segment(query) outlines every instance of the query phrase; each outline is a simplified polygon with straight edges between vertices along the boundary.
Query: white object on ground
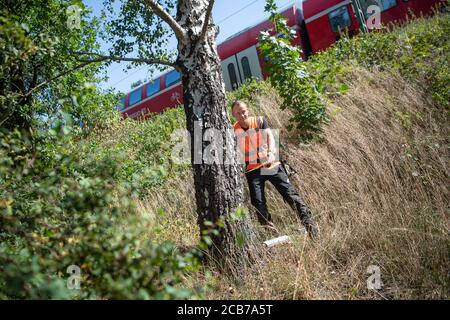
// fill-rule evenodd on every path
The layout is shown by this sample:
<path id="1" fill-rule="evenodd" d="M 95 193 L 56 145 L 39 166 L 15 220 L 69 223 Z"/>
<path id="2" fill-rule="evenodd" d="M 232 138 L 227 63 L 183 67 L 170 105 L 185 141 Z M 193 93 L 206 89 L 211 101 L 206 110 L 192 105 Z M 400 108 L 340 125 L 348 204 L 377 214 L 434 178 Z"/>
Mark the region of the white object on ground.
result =
<path id="1" fill-rule="evenodd" d="M 290 240 L 289 236 L 285 236 L 287 235 L 271 239 L 263 242 L 269 248 L 273 247 L 273 246 L 281 244 L 288 243 L 290 242 Z"/>

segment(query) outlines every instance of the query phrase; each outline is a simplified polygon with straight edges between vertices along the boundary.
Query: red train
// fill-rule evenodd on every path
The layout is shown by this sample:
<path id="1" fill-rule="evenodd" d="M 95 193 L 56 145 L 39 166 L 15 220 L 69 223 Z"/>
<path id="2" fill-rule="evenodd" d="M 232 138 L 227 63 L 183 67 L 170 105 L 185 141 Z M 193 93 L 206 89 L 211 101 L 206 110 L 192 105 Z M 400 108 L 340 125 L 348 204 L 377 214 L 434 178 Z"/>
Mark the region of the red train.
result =
<path id="1" fill-rule="evenodd" d="M 288 21 L 288 25 L 298 32 L 293 44 L 301 46 L 305 60 L 312 54 L 330 47 L 340 36 L 340 30 L 347 30 L 351 36 L 359 32 L 359 25 L 354 9 L 352 0 L 305 0 L 296 2 L 282 13 Z M 264 62 L 258 48 L 258 39 L 260 31 L 271 28 L 271 23 L 267 20 L 241 31 L 218 45 L 218 51 L 221 61 L 226 90 L 232 90 L 238 87 L 248 78 L 266 78 L 267 76 L 264 71 Z M 167 108 L 182 104 L 183 95 L 180 75 L 176 70 L 172 70 L 145 84 L 133 90 L 121 99 L 119 109 L 124 117 L 141 118 L 150 113 L 158 113 Z M 446 1 L 440 0 L 358 0 L 362 10 L 368 19 L 367 9 L 370 5 L 378 3 L 381 8 L 381 22 L 385 24 L 405 20 L 409 12 L 418 15 L 431 13 L 433 7 Z"/>

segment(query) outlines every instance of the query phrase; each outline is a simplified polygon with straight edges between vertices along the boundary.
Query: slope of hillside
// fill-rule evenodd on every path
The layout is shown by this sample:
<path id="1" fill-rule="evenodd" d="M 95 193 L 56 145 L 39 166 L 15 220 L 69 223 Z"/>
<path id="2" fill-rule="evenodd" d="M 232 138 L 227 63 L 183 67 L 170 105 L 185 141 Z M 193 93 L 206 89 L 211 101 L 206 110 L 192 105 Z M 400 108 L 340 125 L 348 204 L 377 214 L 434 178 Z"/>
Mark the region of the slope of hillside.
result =
<path id="1" fill-rule="evenodd" d="M 437 109 L 426 93 L 413 86 L 398 74 L 374 72 L 356 68 L 344 79 L 350 90 L 331 105 L 329 110 L 335 114 L 331 123 L 325 130 L 325 143 L 299 146 L 288 141 L 286 145 L 290 163 L 299 171 L 291 180 L 299 188 L 312 209 L 320 227 L 322 237 L 318 243 L 312 243 L 298 231 L 299 223 L 291 209 L 270 185 L 267 199 L 279 232 L 275 234 L 259 233 L 262 239 L 288 234 L 293 238 L 293 244 L 274 249 L 260 264 L 254 266 L 239 283 L 218 274 L 214 277 L 213 289 L 209 291 L 209 298 L 229 298 L 229 287 L 234 288 L 232 298 L 283 299 L 316 298 L 448 298 L 448 271 L 449 261 L 448 214 L 449 192 L 448 188 L 449 128 L 445 113 Z M 189 172 L 170 180 L 163 188 L 150 193 L 140 204 L 142 214 L 152 214 L 163 208 L 165 213 L 154 215 L 155 233 L 149 237 L 172 240 L 181 245 L 194 245 L 198 238 L 195 209 L 195 200 L 192 196 L 193 180 Z M 287 117 L 273 112 L 278 103 L 273 96 L 260 96 L 261 113 L 268 116 L 272 123 L 283 123 Z M 378 292 L 366 290 L 367 268 L 372 265 L 379 266 L 384 286 Z"/>
<path id="2" fill-rule="evenodd" d="M 305 144 L 298 144 L 298 132 L 289 132 L 282 126 L 289 120 L 289 113 L 280 111 L 278 94 L 265 83 L 253 84 L 231 95 L 230 100 L 236 97 L 249 99 L 254 114 L 265 114 L 274 128 L 281 128 L 281 138 L 290 162 L 299 171 L 292 179 L 294 185 L 299 188 L 317 220 L 322 238 L 316 243 L 310 242 L 299 229 L 299 221 L 271 185 L 266 196 L 279 232 L 273 235 L 257 228 L 261 241 L 280 235 L 291 235 L 292 244 L 274 248 L 258 263 L 249 268 L 238 280 L 214 270 L 205 270 L 184 276 L 184 284 L 188 287 L 205 287 L 205 298 L 261 299 L 428 298 L 450 298 L 449 269 L 449 176 L 450 128 L 448 119 L 450 86 L 449 48 L 450 20 L 447 13 L 429 19 L 420 19 L 389 34 L 379 33 L 352 40 L 345 39 L 334 48 L 308 62 L 308 66 L 327 100 L 331 123 L 325 127 L 323 138 Z M 156 242 L 170 240 L 181 246 L 191 246 L 198 242 L 193 181 L 189 168 L 170 163 L 170 146 L 167 139 L 172 129 L 183 126 L 181 109 L 172 111 L 146 123 L 123 122 L 115 129 L 90 138 L 91 153 L 113 152 L 118 148 L 129 155 L 117 177 L 128 177 L 144 189 L 138 202 L 139 213 L 149 219 L 148 232 L 142 236 Z M 380 290 L 368 290 L 367 281 L 373 269 L 379 268 L 382 285 Z M 160 167 L 147 171 L 138 164 L 144 159 L 153 167 L 155 158 Z M 126 143 L 135 136 L 139 142 L 128 148 Z M 163 138 L 154 128 L 164 129 Z M 170 126 L 163 125 L 170 120 Z"/>

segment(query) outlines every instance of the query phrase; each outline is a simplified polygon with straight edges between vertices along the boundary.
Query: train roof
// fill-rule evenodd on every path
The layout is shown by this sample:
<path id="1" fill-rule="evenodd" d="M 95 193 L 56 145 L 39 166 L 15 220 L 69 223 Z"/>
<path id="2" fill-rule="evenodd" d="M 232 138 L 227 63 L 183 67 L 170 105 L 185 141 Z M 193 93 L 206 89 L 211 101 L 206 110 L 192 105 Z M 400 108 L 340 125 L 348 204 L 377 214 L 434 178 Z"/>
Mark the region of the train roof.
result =
<path id="1" fill-rule="evenodd" d="M 348 4 L 352 2 L 351 0 L 329 0 L 325 1 L 309 0 L 304 0 L 303 3 L 304 19 L 307 20 L 312 18 L 316 15 L 321 14 L 325 11 L 329 10 L 333 10 L 334 8 L 339 6 Z"/>
<path id="2" fill-rule="evenodd" d="M 218 51 L 221 61 L 231 56 L 237 52 L 241 51 L 249 47 L 257 44 L 260 32 L 264 30 L 273 28 L 273 24 L 266 18 L 244 29 L 237 33 L 232 35 L 222 42 L 218 44 Z M 296 1 L 290 4 L 278 11 L 281 13 L 287 18 L 287 23 L 290 27 L 299 24 L 303 18 L 302 5 L 303 1 Z"/>
<path id="3" fill-rule="evenodd" d="M 264 25 L 268 21 L 268 17 L 265 17 L 252 25 L 248 27 L 247 27 L 240 31 L 228 37 L 224 40 L 217 44 L 219 46 L 224 43 L 229 41 L 242 34 L 260 25 Z M 305 0 L 301 0 L 299 1 L 295 1 L 286 5 L 279 9 L 279 13 L 283 13 L 292 9 L 296 10 L 297 8 L 301 14 L 303 12 L 302 8 L 303 8 L 302 4 Z"/>

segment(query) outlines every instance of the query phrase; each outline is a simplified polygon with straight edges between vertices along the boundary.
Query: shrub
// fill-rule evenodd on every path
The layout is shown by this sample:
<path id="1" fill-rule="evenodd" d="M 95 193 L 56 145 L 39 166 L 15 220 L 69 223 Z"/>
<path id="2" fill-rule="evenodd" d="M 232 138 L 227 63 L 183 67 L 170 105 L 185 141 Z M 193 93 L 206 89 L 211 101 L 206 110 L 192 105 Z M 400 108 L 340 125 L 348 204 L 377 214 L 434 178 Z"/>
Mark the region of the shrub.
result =
<path id="1" fill-rule="evenodd" d="M 0 192 L 0 298 L 22 298 L 43 299 L 47 298 L 160 299 L 196 297 L 200 291 L 187 290 L 178 286 L 184 273 L 197 269 L 198 262 L 192 253 L 180 254 L 171 243 L 156 244 L 144 239 L 147 223 L 145 217 L 136 215 L 132 194 L 133 190 L 129 185 L 113 180 L 110 174 L 116 171 L 115 162 L 106 159 L 90 165 L 105 169 L 96 171 L 96 175 L 85 175 L 82 168 L 67 151 L 64 145 L 66 139 L 71 139 L 69 130 L 59 126 L 49 135 L 53 143 L 58 142 L 52 149 L 53 153 L 48 152 L 49 148 L 34 146 L 17 130 L 0 134 L 0 181 L 4 187 Z M 70 290 L 67 283 L 80 279 L 81 290 Z M 81 277 L 67 273 L 70 265 L 78 266 Z"/>
<path id="2" fill-rule="evenodd" d="M 395 26 L 391 33 L 386 29 L 376 32 L 367 33 L 351 39 L 344 35 L 334 46 L 325 52 L 313 56 L 307 63 L 307 70 L 318 83 L 334 83 L 336 79 L 343 75 L 343 71 L 355 64 L 371 69 L 399 72 L 407 79 L 431 93 L 432 98 L 438 107 L 450 108 L 450 92 L 448 88 L 450 81 L 450 58 L 449 49 L 450 19 L 448 14 L 436 13 L 432 18 L 419 18 L 404 26 Z"/>
<path id="3" fill-rule="evenodd" d="M 269 79 L 271 83 L 278 91 L 283 100 L 281 106 L 281 110 L 288 109 L 293 110 L 293 116 L 290 120 L 291 124 L 287 127 L 292 128 L 295 126 L 299 130 L 301 138 L 306 139 L 312 138 L 314 134 L 322 132 L 322 125 L 327 122 L 326 106 L 318 90 L 308 72 L 305 64 L 301 59 L 301 54 L 297 47 L 292 46 L 290 43 L 295 35 L 295 31 L 288 28 L 286 23 L 286 19 L 280 14 L 276 13 L 277 8 L 273 0 L 267 0 L 266 11 L 271 13 L 270 19 L 274 24 L 275 28 L 274 32 L 282 35 L 273 36 L 267 31 L 262 32 L 260 38 L 260 47 L 261 53 L 267 61 L 265 67 L 270 77 Z"/>
<path id="4" fill-rule="evenodd" d="M 184 111 L 180 108 L 174 108 L 145 121 L 138 121 L 127 119 L 108 128 L 94 131 L 86 138 L 72 145 L 72 149 L 85 174 L 94 175 L 104 170 L 100 165 L 89 165 L 97 161 L 101 162 L 105 160 L 115 162 L 115 169 L 110 175 L 114 180 L 133 185 L 135 190 L 142 197 L 152 189 L 162 186 L 166 180 L 180 168 L 172 163 L 171 154 L 175 141 L 171 141 L 170 136 L 173 131 L 184 126 Z"/>

